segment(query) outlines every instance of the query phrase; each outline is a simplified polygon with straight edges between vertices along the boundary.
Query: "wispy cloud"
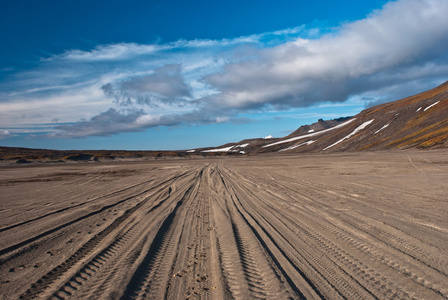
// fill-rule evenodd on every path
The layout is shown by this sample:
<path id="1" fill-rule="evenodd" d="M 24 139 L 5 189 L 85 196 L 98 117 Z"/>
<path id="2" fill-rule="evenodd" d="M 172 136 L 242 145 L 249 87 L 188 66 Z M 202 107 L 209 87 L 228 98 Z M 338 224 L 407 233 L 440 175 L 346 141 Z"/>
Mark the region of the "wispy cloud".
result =
<path id="1" fill-rule="evenodd" d="M 53 61 L 57 60 L 76 61 L 96 61 L 94 62 L 109 60 L 120 60 L 133 57 L 144 54 L 149 54 L 157 52 L 164 49 L 168 48 L 167 46 L 151 45 L 140 45 L 133 43 L 118 43 L 120 44 L 102 45 L 98 46 L 94 49 L 89 51 L 85 51 L 76 49 L 69 50 L 60 55 L 56 55 L 49 58 L 42 59 L 42 61 Z"/>
<path id="2" fill-rule="evenodd" d="M 173 126 L 237 121 L 240 114 L 251 112 L 306 107 L 327 103 L 341 103 L 356 97 L 372 104 L 395 99 L 432 87 L 448 79 L 448 20 L 445 13 L 448 9 L 448 2 L 444 0 L 398 0 L 387 4 L 364 19 L 342 25 L 331 30 L 301 26 L 294 28 L 231 39 L 215 40 L 183 40 L 166 44 L 143 45 L 132 43 L 100 45 L 90 51 L 72 50 L 42 60 L 39 68 L 15 74 L 14 78 L 0 85 L 0 110 L 2 114 L 0 128 L 21 120 L 21 124 L 50 124 L 55 118 L 67 124 L 51 127 L 50 137 L 64 137 L 103 136 L 161 126 Z"/>
<path id="3" fill-rule="evenodd" d="M 133 43 L 121 43 L 105 45 L 100 45 L 89 51 L 74 49 L 68 50 L 61 54 L 55 55 L 48 58 L 43 58 L 42 61 L 56 61 L 60 60 L 71 61 L 107 61 L 131 59 L 138 56 L 156 54 L 161 52 L 175 50 L 202 49 L 207 48 L 239 46 L 243 44 L 262 44 L 264 40 L 271 41 L 274 37 L 278 37 L 278 42 L 283 42 L 292 37 L 296 37 L 298 34 L 309 35 L 317 33 L 315 29 L 307 30 L 304 25 L 293 28 L 289 28 L 272 32 L 268 32 L 231 39 L 213 40 L 202 39 L 188 40 L 180 40 L 166 44 L 158 44 L 144 45 Z"/>

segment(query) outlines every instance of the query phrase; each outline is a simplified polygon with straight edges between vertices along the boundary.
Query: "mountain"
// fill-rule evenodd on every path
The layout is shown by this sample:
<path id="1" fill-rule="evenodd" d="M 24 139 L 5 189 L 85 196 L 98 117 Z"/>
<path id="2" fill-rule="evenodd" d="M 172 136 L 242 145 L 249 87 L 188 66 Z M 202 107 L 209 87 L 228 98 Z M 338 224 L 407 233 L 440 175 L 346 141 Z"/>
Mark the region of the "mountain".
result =
<path id="1" fill-rule="evenodd" d="M 302 126 L 286 137 L 271 139 L 253 139 L 225 145 L 227 146 L 208 149 L 208 151 L 218 151 L 232 153 L 241 153 L 249 154 L 276 152 L 290 153 L 319 152 L 326 153 L 348 151 L 380 150 L 444 148 L 448 148 L 448 81 L 434 89 L 396 101 L 378 105 L 367 109 L 352 117 L 326 121 L 321 120 L 311 125 Z"/>

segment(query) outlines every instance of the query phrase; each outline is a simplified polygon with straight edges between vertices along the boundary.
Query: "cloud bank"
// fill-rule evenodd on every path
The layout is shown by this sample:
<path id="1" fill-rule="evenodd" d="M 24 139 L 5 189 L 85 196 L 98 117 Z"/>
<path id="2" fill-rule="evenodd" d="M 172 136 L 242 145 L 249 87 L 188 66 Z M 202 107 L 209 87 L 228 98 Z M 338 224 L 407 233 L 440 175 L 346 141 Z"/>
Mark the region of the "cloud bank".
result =
<path id="1" fill-rule="evenodd" d="M 435 66 L 445 75 L 447 70 L 448 28 L 448 20 L 443 13 L 448 7 L 448 1 L 433 1 L 415 0 L 392 2 L 388 4 L 380 11 L 376 11 L 363 20 L 343 25 L 336 33 L 325 35 L 315 40 L 298 39 L 273 48 L 259 51 L 257 60 L 242 63 L 228 64 L 223 72 L 211 75 L 205 78 L 208 83 L 218 89 L 221 93 L 212 99 L 224 107 L 248 108 L 269 105 L 283 107 L 301 107 L 327 101 L 334 102 L 345 101 L 349 96 L 375 90 L 403 82 L 422 79 L 423 75 L 430 76 Z"/>
<path id="2" fill-rule="evenodd" d="M 99 46 L 90 51 L 73 50 L 44 60 L 40 69 L 22 74 L 13 82 L 7 96 L 22 101 L 37 101 L 69 94 L 74 99 L 81 99 L 81 108 L 91 107 L 91 111 L 75 112 L 73 116 L 76 120 L 65 120 L 56 114 L 48 115 L 51 120 L 57 118 L 70 123 L 52 127 L 49 137 L 105 136 L 122 132 L 141 131 L 151 127 L 217 123 L 230 121 L 237 122 L 242 113 L 314 106 L 323 103 L 341 103 L 351 98 L 368 99 L 370 105 L 400 98 L 432 87 L 448 79 L 448 20 L 445 13 L 448 9 L 448 2 L 444 0 L 399 0 L 387 4 L 364 19 L 344 24 L 322 35 L 317 27 L 308 30 L 305 26 L 229 40 L 205 40 L 183 41 L 162 45 L 117 44 Z M 10 110 L 4 101 L 0 101 L 0 106 Z M 51 86 L 41 78 L 52 79 Z M 0 93 L 0 99 L 6 96 Z"/>

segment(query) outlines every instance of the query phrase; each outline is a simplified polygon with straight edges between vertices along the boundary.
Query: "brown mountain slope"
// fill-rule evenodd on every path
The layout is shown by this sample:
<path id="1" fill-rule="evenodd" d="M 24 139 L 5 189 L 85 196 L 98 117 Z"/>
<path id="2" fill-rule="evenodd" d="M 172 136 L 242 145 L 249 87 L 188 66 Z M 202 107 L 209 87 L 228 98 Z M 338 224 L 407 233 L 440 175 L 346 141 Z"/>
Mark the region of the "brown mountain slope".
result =
<path id="1" fill-rule="evenodd" d="M 277 152 L 292 153 L 315 152 L 326 152 L 324 153 L 347 151 L 407 149 L 412 148 L 422 149 L 435 148 L 448 148 L 448 81 L 434 89 L 406 98 L 368 108 L 352 118 L 343 118 L 326 121 L 320 120 L 314 124 L 302 126 L 288 136 L 282 138 L 245 140 L 237 143 L 226 144 L 227 148 L 221 146 L 214 149 L 223 149 L 227 152 L 249 154 Z"/>
<path id="2" fill-rule="evenodd" d="M 448 147 L 448 82 L 445 83 L 431 90 L 403 99 L 369 108 L 363 111 L 349 120 L 335 127 L 292 138 L 289 137 L 277 140 L 273 143 L 268 143 L 254 152 L 274 152 L 278 151 L 293 152 L 311 152 L 322 151 L 329 152 L 367 150 L 383 150 L 417 148 L 439 148 Z"/>
<path id="3" fill-rule="evenodd" d="M 333 127 L 337 125 L 350 119 L 352 117 L 342 117 L 337 119 L 327 120 L 319 119 L 318 122 L 314 123 L 310 125 L 304 125 L 300 127 L 289 135 L 287 136 L 288 138 L 306 134 L 319 131 Z"/>

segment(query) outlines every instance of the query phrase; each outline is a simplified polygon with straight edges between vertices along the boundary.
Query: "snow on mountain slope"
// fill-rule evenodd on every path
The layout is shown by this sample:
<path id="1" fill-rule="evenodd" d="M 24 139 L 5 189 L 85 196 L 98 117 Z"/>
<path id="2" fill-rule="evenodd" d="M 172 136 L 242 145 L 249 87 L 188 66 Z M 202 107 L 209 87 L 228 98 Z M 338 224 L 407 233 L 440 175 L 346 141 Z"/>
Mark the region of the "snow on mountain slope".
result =
<path id="1" fill-rule="evenodd" d="M 285 153 L 326 152 L 324 153 L 347 151 L 404 149 L 415 148 L 421 149 L 432 148 L 448 148 L 448 81 L 443 84 L 431 90 L 399 100 L 382 104 L 366 109 L 355 116 L 325 121 L 321 119 L 314 124 L 302 126 L 289 135 L 282 138 L 272 138 L 271 136 L 264 138 L 250 139 L 209 149 L 203 149 L 209 152 L 240 153 L 241 148 L 244 148 L 244 154 L 251 154 L 277 152 Z"/>

